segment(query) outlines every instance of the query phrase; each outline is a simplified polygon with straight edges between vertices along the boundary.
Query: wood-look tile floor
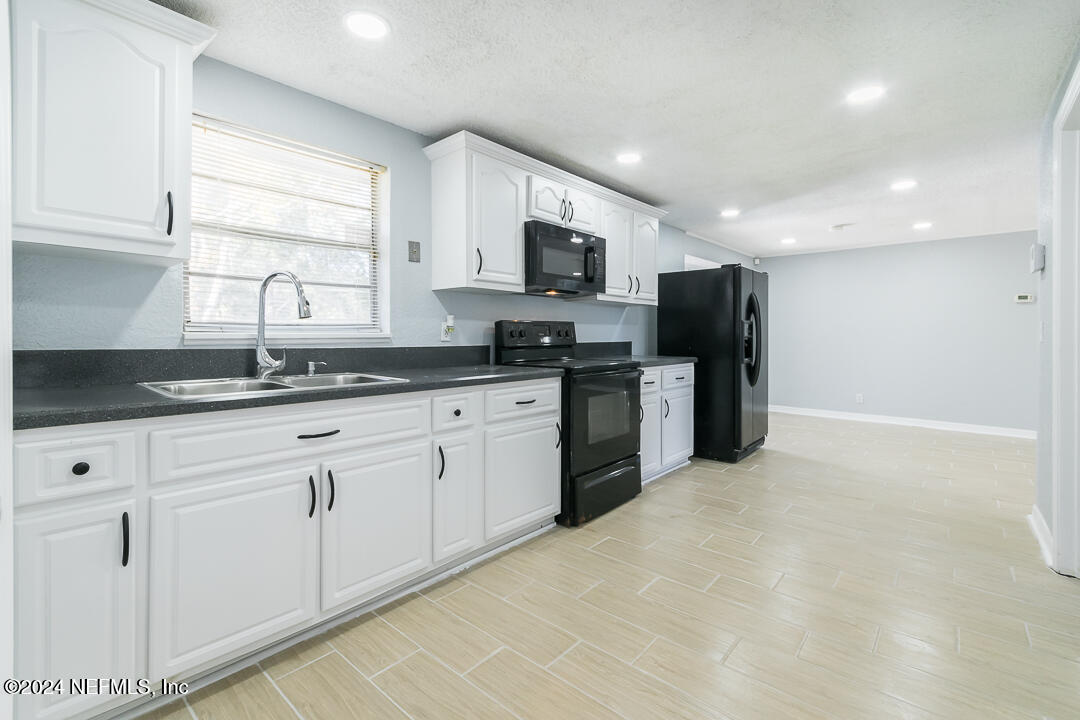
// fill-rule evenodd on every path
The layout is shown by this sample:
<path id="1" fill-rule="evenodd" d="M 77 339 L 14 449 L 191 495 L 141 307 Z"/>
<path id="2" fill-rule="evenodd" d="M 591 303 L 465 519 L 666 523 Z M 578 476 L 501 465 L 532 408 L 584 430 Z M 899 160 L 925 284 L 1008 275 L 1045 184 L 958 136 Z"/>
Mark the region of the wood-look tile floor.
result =
<path id="1" fill-rule="evenodd" d="M 1080 581 L 1057 576 L 1044 566 L 1025 520 L 1033 499 L 1034 443 L 1029 441 L 773 414 L 767 447 L 737 466 L 699 461 L 648 486 L 641 497 L 580 529 L 555 529 L 488 562 L 264 661 L 154 714 L 157 719 L 274 720 L 360 718 L 728 718 L 736 720 L 787 718 L 1080 718 Z"/>

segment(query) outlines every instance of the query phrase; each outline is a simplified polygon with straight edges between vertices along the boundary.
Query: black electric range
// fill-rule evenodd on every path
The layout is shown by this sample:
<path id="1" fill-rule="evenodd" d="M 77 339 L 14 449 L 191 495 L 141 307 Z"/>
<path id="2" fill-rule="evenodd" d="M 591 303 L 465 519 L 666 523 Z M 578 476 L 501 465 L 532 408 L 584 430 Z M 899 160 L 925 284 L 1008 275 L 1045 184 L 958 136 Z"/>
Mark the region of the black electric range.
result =
<path id="1" fill-rule="evenodd" d="M 572 321 L 498 321 L 495 325 L 495 363 L 564 369 L 562 385 L 562 511 L 557 520 L 566 525 L 579 525 L 633 498 L 641 492 L 640 439 L 640 363 L 629 359 L 577 358 L 575 354 L 576 330 Z"/>

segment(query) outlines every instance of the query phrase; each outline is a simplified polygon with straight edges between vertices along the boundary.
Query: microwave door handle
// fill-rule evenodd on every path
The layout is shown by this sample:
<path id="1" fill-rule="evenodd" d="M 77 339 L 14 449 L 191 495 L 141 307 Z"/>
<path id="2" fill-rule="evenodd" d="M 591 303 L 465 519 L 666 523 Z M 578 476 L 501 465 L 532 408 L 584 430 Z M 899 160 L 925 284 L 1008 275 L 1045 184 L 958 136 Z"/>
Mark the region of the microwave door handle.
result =
<path id="1" fill-rule="evenodd" d="M 585 280 L 588 282 L 594 282 L 596 273 L 596 251 L 595 247 L 590 247 L 585 250 Z"/>

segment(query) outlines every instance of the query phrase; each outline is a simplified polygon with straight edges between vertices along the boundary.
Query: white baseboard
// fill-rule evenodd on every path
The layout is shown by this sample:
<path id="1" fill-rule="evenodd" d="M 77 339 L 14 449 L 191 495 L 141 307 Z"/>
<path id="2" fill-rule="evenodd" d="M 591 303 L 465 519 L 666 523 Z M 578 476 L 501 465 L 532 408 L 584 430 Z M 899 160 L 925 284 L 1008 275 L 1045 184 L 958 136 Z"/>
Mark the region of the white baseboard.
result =
<path id="1" fill-rule="evenodd" d="M 768 409 L 772 412 L 864 422 L 899 425 L 939 430 L 1030 439 L 1036 439 L 1037 431 L 1024 429 L 960 423 L 923 419 L 868 414 L 775 405 L 770 405 Z"/>
<path id="2" fill-rule="evenodd" d="M 1053 538 L 1050 530 L 1039 508 L 1035 505 L 1033 505 L 1031 514 L 1027 516 L 1030 527 L 1038 543 L 1044 563 L 1049 567 L 1053 567 Z"/>

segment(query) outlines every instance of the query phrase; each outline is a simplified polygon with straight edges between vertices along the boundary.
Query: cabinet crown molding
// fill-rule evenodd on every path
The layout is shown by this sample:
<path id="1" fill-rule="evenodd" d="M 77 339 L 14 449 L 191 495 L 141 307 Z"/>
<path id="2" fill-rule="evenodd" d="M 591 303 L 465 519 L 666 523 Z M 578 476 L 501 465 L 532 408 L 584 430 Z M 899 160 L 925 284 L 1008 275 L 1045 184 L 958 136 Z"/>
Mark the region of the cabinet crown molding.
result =
<path id="1" fill-rule="evenodd" d="M 104 10 L 162 33 L 170 35 L 193 46 L 193 59 L 201 54 L 217 34 L 216 30 L 193 19 L 147 0 L 81 0 L 87 4 Z"/>
<path id="2" fill-rule="evenodd" d="M 668 212 L 640 201 L 501 145 L 468 131 L 463 130 L 423 148 L 429 160 L 435 160 L 451 153 L 464 149 L 474 150 L 517 166 L 531 173 L 537 173 L 570 187 L 584 191 L 604 200 L 616 203 L 657 219 L 663 218 Z"/>

